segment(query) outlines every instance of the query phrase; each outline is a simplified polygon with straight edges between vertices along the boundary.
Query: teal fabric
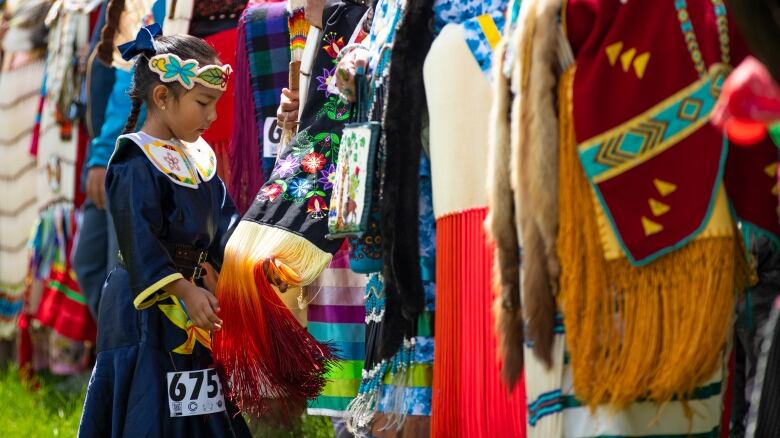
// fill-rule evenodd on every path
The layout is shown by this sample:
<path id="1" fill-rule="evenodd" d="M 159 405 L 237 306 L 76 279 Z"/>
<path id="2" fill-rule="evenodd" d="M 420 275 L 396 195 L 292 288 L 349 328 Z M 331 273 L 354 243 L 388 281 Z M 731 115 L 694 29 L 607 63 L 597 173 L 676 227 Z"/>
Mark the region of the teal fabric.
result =
<path id="1" fill-rule="evenodd" d="M 99 167 L 106 167 L 115 147 L 116 140 L 122 132 L 129 116 L 131 107 L 131 102 L 127 94 L 132 78 L 132 71 L 125 71 L 114 68 L 115 80 L 106 108 L 102 126 L 93 128 L 100 133 L 90 142 L 86 164 L 86 168 Z M 155 22 L 162 24 L 165 17 L 165 0 L 157 0 L 152 7 L 152 12 Z M 140 127 L 145 119 L 146 112 L 143 106 L 138 122 Z"/>

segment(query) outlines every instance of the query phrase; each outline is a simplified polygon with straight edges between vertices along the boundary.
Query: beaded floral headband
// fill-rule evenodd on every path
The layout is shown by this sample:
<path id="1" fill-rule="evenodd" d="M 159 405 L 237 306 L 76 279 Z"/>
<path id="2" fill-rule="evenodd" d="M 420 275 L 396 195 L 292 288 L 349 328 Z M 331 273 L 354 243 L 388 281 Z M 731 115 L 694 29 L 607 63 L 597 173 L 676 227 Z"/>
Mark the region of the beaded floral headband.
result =
<path id="1" fill-rule="evenodd" d="M 140 29 L 135 40 L 118 46 L 123 58 L 128 61 L 139 55 L 143 55 L 149 59 L 149 69 L 158 74 L 162 81 L 168 83 L 179 82 L 185 89 L 190 90 L 198 83 L 207 87 L 222 90 L 226 89 L 229 77 L 232 72 L 232 67 L 227 64 L 221 66 L 212 64 L 200 66 L 197 60 L 191 59 L 183 60 L 175 54 L 156 54 L 154 39 L 162 33 L 160 25 L 155 23 Z"/>
<path id="2" fill-rule="evenodd" d="M 211 64 L 200 67 L 197 61 L 192 59 L 184 60 L 174 54 L 163 54 L 153 56 L 149 61 L 149 66 L 152 71 L 157 73 L 162 81 L 167 83 L 176 82 L 180 83 L 183 87 L 189 90 L 193 88 L 196 82 L 207 87 L 222 90 L 226 89 L 229 77 L 232 72 L 231 66 L 227 64 L 220 66 Z"/>

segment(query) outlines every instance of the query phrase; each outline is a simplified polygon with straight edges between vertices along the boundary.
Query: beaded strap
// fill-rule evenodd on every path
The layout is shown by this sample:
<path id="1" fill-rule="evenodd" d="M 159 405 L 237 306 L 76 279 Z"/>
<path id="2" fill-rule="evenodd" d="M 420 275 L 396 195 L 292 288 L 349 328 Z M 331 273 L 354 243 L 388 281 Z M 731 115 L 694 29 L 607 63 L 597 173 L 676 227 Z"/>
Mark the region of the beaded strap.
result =
<path id="1" fill-rule="evenodd" d="M 707 70 L 689 14 L 686 0 L 675 0 L 675 7 L 677 11 L 677 17 L 680 23 L 681 29 L 685 38 L 686 45 L 692 60 L 697 71 L 701 78 L 707 74 Z M 722 0 L 711 0 L 716 17 L 716 21 L 718 30 L 721 59 L 722 63 L 726 65 L 730 65 L 730 40 L 726 7 Z"/>

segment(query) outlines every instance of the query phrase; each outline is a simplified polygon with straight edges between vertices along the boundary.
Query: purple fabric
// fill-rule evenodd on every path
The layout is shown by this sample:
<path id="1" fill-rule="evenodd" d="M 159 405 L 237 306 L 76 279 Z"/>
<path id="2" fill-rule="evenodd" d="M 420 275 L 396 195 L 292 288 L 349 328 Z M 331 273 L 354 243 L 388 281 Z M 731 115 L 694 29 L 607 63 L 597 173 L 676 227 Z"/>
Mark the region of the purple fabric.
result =
<path id="1" fill-rule="evenodd" d="M 344 324 L 352 323 L 357 324 L 365 323 L 365 307 L 361 306 L 342 306 L 332 305 L 328 306 L 318 305 L 310 305 L 308 311 L 308 320 L 311 322 L 330 322 Z"/>

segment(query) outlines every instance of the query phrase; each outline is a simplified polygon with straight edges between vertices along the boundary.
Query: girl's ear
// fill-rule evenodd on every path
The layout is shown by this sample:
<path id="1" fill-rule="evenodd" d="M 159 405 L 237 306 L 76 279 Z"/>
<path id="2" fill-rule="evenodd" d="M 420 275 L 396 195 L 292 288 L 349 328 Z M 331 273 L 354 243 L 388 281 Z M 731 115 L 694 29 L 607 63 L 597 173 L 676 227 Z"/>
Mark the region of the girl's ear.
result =
<path id="1" fill-rule="evenodd" d="M 152 91 L 152 102 L 155 109 L 165 109 L 168 104 L 172 94 L 166 85 L 159 84 L 154 87 Z"/>

